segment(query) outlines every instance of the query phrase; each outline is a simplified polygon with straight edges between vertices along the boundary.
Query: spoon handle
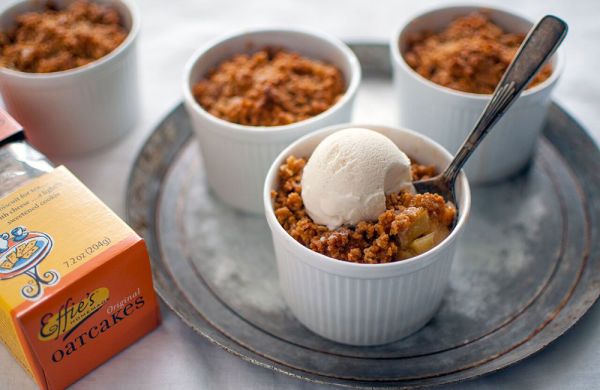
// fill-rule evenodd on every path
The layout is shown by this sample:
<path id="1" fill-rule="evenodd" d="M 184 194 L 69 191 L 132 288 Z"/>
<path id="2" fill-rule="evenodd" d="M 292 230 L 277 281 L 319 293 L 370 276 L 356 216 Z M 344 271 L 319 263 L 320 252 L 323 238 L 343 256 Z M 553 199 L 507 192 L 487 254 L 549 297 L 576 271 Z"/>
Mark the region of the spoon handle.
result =
<path id="1" fill-rule="evenodd" d="M 485 109 L 470 134 L 461 147 L 454 159 L 442 175 L 444 182 L 451 185 L 467 160 L 489 131 L 509 107 L 519 96 L 535 75 L 558 47 L 566 35 L 568 28 L 564 21 L 552 15 L 546 15 L 534 26 L 525 39 L 516 55 L 504 74 Z"/>

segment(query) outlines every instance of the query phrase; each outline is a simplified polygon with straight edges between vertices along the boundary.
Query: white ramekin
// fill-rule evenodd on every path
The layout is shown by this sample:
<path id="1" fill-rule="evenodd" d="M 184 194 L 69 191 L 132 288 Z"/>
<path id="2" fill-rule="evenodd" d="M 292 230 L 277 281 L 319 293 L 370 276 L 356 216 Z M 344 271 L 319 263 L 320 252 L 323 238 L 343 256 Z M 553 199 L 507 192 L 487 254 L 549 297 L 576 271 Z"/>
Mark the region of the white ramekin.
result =
<path id="1" fill-rule="evenodd" d="M 190 116 L 201 149 L 206 171 L 208 184 L 223 201 L 230 205 L 247 212 L 263 213 L 261 194 L 265 176 L 272 161 L 282 149 L 298 138 L 310 132 L 333 124 L 347 122 L 351 119 L 353 105 L 361 76 L 360 66 L 354 53 L 341 41 L 324 33 L 304 29 L 273 28 L 269 29 L 244 30 L 212 42 L 197 51 L 186 64 L 183 80 L 183 90 L 185 105 Z M 343 97 L 333 106 L 326 111 L 312 118 L 289 125 L 268 127 L 245 126 L 229 122 L 216 117 L 204 110 L 194 99 L 191 88 L 198 81 L 210 70 L 222 62 L 237 54 L 251 52 L 265 47 L 280 47 L 298 52 L 302 55 L 330 63 L 338 67 L 343 74 L 346 82 L 346 91 Z"/>
<path id="2" fill-rule="evenodd" d="M 263 195 L 266 218 L 272 233 L 281 287 L 286 302 L 299 321 L 312 331 L 324 337 L 341 343 L 361 346 L 382 344 L 394 341 L 409 335 L 424 326 L 436 312 L 445 291 L 457 240 L 462 232 L 470 209 L 470 190 L 465 176 L 462 172 L 457 181 L 457 194 L 459 213 L 457 224 L 449 236 L 440 244 L 428 252 L 404 261 L 385 264 L 357 264 L 333 259 L 310 250 L 293 239 L 282 227 L 277 220 L 272 207 L 271 190 L 276 188 L 279 167 L 289 155 L 309 156 L 322 139 L 334 132 L 351 126 L 347 124 L 329 127 L 301 138 L 285 149 L 274 161 L 267 175 Z M 369 128 L 384 134 L 410 156 L 425 164 L 434 164 L 442 171 L 453 158 L 443 147 L 416 132 L 372 125 L 351 125 L 357 127 Z"/>
<path id="3" fill-rule="evenodd" d="M 135 125 L 139 112 L 136 43 L 140 24 L 137 6 L 131 0 L 95 0 L 95 2 L 112 5 L 120 12 L 128 35 L 124 42 L 112 52 L 98 60 L 84 66 L 69 70 L 51 73 L 27 73 L 0 67 L 0 90 L 7 109 L 24 127 L 29 141 L 37 148 L 50 157 L 80 155 L 105 146 L 117 140 Z M 14 25 L 15 17 L 25 12 L 43 9 L 45 3 L 27 0 L 14 3 L 0 12 L 0 31 L 6 31 Z M 61 8 L 70 1 L 53 1 L 57 6 Z"/>
<path id="4" fill-rule="evenodd" d="M 428 11 L 410 19 L 406 24 L 402 25 L 392 37 L 390 45 L 395 88 L 399 101 L 399 118 L 401 126 L 413 129 L 435 140 L 452 152 L 456 152 L 474 125 L 490 99 L 490 95 L 461 92 L 438 85 L 415 72 L 404 60 L 403 53 L 407 45 L 407 37 L 414 33 L 426 30 L 440 31 L 455 19 L 474 11 L 484 9 L 490 13 L 491 20 L 510 32 L 526 32 L 533 26 L 530 21 L 513 13 L 493 8 L 473 6 L 455 6 Z M 542 83 L 524 92 L 492 130 L 466 165 L 465 171 L 471 183 L 480 183 L 496 181 L 507 177 L 521 170 L 530 160 L 538 137 L 542 129 L 550 102 L 550 95 L 563 70 L 563 54 L 559 51 L 551 60 L 553 67 L 552 75 Z"/>

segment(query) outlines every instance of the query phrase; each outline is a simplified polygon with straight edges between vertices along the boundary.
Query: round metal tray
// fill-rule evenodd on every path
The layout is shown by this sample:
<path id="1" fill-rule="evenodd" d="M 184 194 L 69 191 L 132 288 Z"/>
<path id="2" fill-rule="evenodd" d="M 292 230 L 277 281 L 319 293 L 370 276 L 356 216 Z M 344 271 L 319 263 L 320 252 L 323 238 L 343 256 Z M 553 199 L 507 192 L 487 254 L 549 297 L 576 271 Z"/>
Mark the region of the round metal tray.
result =
<path id="1" fill-rule="evenodd" d="M 131 174 L 127 198 L 129 223 L 145 238 L 151 254 L 156 289 L 168 306 L 196 331 L 232 353 L 257 365 L 310 381 L 351 386 L 420 386 L 448 383 L 475 377 L 508 366 L 538 351 L 565 332 L 590 308 L 600 294 L 600 176 L 600 153 L 585 131 L 558 106 L 553 105 L 535 157 L 527 170 L 508 181 L 495 185 L 473 188 L 472 215 L 458 248 L 447 293 L 441 308 L 432 321 L 416 334 L 395 343 L 377 347 L 361 348 L 342 345 L 321 338 L 301 326 L 286 307 L 280 293 L 270 235 L 263 217 L 245 215 L 229 208 L 213 197 L 206 185 L 202 163 L 185 110 L 180 104 L 159 124 L 142 149 Z M 354 44 L 354 49 L 362 63 L 365 77 L 358 96 L 355 119 L 364 122 L 390 124 L 396 123 L 391 85 L 387 45 L 377 44 Z"/>

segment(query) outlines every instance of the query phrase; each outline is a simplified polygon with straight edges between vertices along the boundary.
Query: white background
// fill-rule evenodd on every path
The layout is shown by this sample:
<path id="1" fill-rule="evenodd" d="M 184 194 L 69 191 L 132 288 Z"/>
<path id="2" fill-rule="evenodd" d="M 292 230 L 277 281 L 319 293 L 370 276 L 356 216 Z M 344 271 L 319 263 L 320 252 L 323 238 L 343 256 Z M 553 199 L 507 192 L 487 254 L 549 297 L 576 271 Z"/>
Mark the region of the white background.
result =
<path id="1" fill-rule="evenodd" d="M 181 80 L 184 63 L 194 50 L 209 39 L 242 27 L 304 25 L 321 29 L 347 40 L 363 40 L 386 41 L 399 24 L 416 11 L 437 5 L 448 4 L 444 1 L 366 0 L 225 0 L 221 1 L 175 0 L 139 0 L 142 16 L 142 29 L 139 46 L 143 112 L 138 125 L 122 142 L 88 157 L 61 161 L 114 210 L 123 216 L 126 180 L 135 155 L 154 125 L 181 100 Z M 163 307 L 164 322 L 161 327 L 75 384 L 74 389 L 172 389 L 189 388 L 212 389 L 274 389 L 278 388 L 313 389 L 325 387 L 307 383 L 251 365 L 218 348 L 190 330 L 173 314 Z M 567 60 L 565 72 L 554 94 L 556 100 L 581 122 L 599 140 L 600 133 L 600 2 L 595 0 L 499 0 L 474 3 L 484 5 L 499 5 L 534 19 L 552 13 L 565 19 L 570 25 L 570 32 L 564 44 Z M 531 389 L 587 389 L 600 387 L 600 306 L 596 305 L 571 331 L 540 353 L 518 365 L 473 381 L 445 388 L 460 389 L 526 388 Z M 35 389 L 35 385 L 4 348 L 0 348 L 0 389 Z"/>

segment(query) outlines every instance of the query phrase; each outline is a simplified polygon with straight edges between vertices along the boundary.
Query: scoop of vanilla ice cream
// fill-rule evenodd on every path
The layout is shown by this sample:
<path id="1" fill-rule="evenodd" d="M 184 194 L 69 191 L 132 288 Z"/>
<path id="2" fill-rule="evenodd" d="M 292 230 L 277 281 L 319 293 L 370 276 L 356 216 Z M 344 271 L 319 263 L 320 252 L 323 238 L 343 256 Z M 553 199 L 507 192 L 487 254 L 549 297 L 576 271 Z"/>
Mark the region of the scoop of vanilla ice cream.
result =
<path id="1" fill-rule="evenodd" d="M 330 229 L 334 229 L 344 224 L 354 225 L 360 221 L 375 220 L 386 209 L 385 195 L 403 190 L 414 191 L 412 184 L 410 160 L 391 140 L 378 132 L 361 128 L 348 128 L 334 133 L 323 140 L 316 148 L 305 166 L 302 177 L 302 199 L 308 213 L 315 223 L 325 225 Z"/>

